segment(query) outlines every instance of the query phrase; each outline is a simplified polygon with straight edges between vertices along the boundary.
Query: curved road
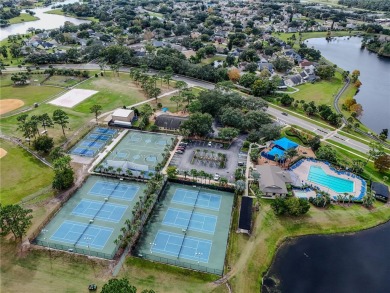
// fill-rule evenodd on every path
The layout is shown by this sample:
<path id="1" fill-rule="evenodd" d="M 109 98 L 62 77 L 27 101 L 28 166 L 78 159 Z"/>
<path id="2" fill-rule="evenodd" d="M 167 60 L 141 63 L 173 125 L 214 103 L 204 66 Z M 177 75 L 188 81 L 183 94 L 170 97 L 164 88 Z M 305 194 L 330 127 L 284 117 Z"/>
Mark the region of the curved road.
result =
<path id="1" fill-rule="evenodd" d="M 301 115 L 302 117 L 290 115 L 287 116 L 281 113 L 286 112 L 283 108 L 283 111 L 273 105 L 269 105 L 267 112 L 278 120 L 281 124 L 290 125 L 296 125 L 311 131 L 336 142 L 363 153 L 367 153 L 370 148 L 368 145 L 369 141 L 365 144 L 361 142 L 345 136 L 338 134 L 336 130 L 329 130 L 329 126 L 324 125 L 324 127 L 318 126 L 317 124 L 310 122 L 306 116 Z M 191 86 L 195 86 L 207 89 L 214 89 L 216 84 L 180 75 L 174 75 L 172 79 L 184 81 Z M 54 68 L 63 68 L 81 70 L 100 70 L 99 64 L 90 63 L 85 64 L 67 64 L 53 65 Z M 121 67 L 120 72 L 129 72 L 130 67 Z M 8 67 L 5 71 L 20 71 L 20 68 L 12 68 Z M 337 100 L 342 92 L 341 90 L 337 98 L 336 96 L 335 103 L 337 104 L 336 98 Z M 148 70 L 152 73 L 156 73 L 159 71 L 152 70 Z M 49 67 L 47 66 L 41 66 L 41 70 Z M 346 88 L 347 84 L 343 87 L 343 91 Z"/>

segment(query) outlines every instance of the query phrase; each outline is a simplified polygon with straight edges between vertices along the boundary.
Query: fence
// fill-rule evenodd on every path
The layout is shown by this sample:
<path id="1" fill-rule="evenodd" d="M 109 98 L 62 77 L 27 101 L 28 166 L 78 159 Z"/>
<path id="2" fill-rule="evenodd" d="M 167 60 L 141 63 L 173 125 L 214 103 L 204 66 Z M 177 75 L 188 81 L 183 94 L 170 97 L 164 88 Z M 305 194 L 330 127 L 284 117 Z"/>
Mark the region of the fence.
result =
<path id="1" fill-rule="evenodd" d="M 221 276 L 223 275 L 223 270 L 221 269 L 215 269 L 200 265 L 201 264 L 193 264 L 176 260 L 166 258 L 151 254 L 144 253 L 136 255 L 139 256 L 137 257 L 143 258 L 148 260 L 166 264 L 172 265 L 194 270 L 213 274 Z"/>
<path id="2" fill-rule="evenodd" d="M 234 192 L 234 188 L 226 186 L 220 186 L 208 184 L 198 183 L 199 182 L 181 180 L 179 179 L 169 178 L 168 181 L 173 183 L 177 183 L 185 185 L 193 186 L 195 185 L 200 187 L 204 187 L 210 189 L 228 192 Z"/>
<path id="3" fill-rule="evenodd" d="M 114 258 L 116 250 L 115 249 L 113 253 L 109 254 L 98 252 L 89 250 L 91 249 L 77 248 L 73 246 L 64 245 L 52 243 L 51 242 L 50 246 L 48 241 L 37 240 L 36 239 L 35 244 L 45 247 L 47 247 L 50 249 L 55 249 L 80 254 L 97 257 L 99 258 L 110 259 L 110 260 Z"/>
<path id="4" fill-rule="evenodd" d="M 37 236 L 41 233 L 42 229 L 50 222 L 57 213 L 75 192 L 84 184 L 88 177 L 87 175 L 83 180 L 79 182 L 75 185 L 63 193 L 61 197 L 60 198 L 60 202 L 50 213 L 43 221 L 28 237 L 29 241 L 33 242 Z"/>

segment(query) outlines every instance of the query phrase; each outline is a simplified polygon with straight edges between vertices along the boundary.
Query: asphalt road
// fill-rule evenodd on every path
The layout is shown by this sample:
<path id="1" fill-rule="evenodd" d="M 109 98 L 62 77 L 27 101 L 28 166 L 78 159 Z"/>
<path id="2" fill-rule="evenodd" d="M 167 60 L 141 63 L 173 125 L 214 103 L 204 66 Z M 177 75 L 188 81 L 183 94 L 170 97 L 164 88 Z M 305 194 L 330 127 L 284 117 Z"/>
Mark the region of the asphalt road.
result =
<path id="1" fill-rule="evenodd" d="M 330 139 L 360 152 L 367 153 L 370 149 L 368 145 L 365 144 L 345 136 L 341 135 L 337 131 L 332 131 L 324 127 L 320 127 L 317 125 L 308 121 L 292 115 L 286 116 L 282 114 L 282 111 L 269 105 L 267 112 L 268 113 L 276 118 L 281 124 L 296 125 L 316 133 L 327 139 Z M 172 79 L 184 81 L 190 85 L 200 87 L 207 89 L 212 89 L 216 86 L 212 83 L 184 76 L 174 75 Z M 99 65 L 94 63 L 88 63 L 86 64 L 68 64 L 52 65 L 56 68 L 63 68 L 83 70 L 100 70 Z M 7 67 L 5 71 L 20 71 L 20 69 L 15 67 Z M 119 71 L 129 72 L 129 67 L 121 67 Z M 41 70 L 49 67 L 47 66 L 41 66 Z M 157 71 L 149 70 L 150 73 L 157 73 Z"/>

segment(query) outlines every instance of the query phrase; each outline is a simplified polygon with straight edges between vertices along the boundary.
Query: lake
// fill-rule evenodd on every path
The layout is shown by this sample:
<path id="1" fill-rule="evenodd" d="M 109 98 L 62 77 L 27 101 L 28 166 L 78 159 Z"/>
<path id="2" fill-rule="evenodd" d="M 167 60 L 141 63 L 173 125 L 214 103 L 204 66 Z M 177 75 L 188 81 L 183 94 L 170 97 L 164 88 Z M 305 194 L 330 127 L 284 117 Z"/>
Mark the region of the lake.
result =
<path id="1" fill-rule="evenodd" d="M 301 293 L 320 293 L 324 292 L 339 293 L 390 293 L 390 221 L 385 224 L 368 230 L 352 234 L 324 236 L 304 236 L 287 242 L 281 246 L 267 275 L 264 279 L 265 285 L 274 283 L 268 276 L 280 283 L 276 292 Z M 270 292 L 264 286 L 262 292 Z"/>
<path id="2" fill-rule="evenodd" d="M 322 55 L 328 60 L 342 68 L 351 72 L 356 69 L 360 70 L 361 74 L 359 78 L 362 83 L 360 91 L 356 96 L 356 101 L 363 106 L 364 113 L 360 119 L 366 126 L 379 133 L 382 129 L 386 128 L 390 129 L 390 58 L 382 58 L 367 50 L 361 48 L 361 38 L 357 37 L 340 37 L 328 42 L 325 38 L 315 38 L 306 40 L 306 44 L 310 47 L 314 46 L 314 48 L 320 50 Z"/>
<path id="3" fill-rule="evenodd" d="M 35 16 L 40 18 L 39 20 L 21 23 L 11 25 L 0 29 L 0 40 L 6 39 L 9 35 L 22 34 L 27 33 L 28 28 L 33 27 L 39 29 L 54 29 L 64 25 L 64 22 L 68 21 L 73 23 L 76 25 L 83 23 L 89 22 L 88 20 L 76 19 L 76 18 L 59 15 L 51 14 L 46 14 L 45 12 L 52 10 L 51 6 L 49 7 L 45 7 L 30 9 L 36 13 Z M 52 5 L 61 4 L 66 4 L 78 2 L 77 0 L 68 0 L 63 2 L 54 4 Z"/>

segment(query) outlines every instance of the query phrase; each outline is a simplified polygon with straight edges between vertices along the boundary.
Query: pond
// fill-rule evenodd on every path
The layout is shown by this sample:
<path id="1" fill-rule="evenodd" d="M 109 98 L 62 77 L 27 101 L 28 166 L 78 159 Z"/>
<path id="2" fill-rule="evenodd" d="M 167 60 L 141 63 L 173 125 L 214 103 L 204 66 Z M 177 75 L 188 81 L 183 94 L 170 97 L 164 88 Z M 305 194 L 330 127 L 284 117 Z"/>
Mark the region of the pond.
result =
<path id="1" fill-rule="evenodd" d="M 389 280 L 390 270 L 390 221 L 385 224 L 368 230 L 352 234 L 321 236 L 307 236 L 288 241 L 279 248 L 273 263 L 264 280 L 262 292 L 286 292 L 292 293 L 319 292 L 345 293 L 390 292 L 390 284 Z M 265 287 L 267 286 L 276 291 L 271 291 Z"/>
<path id="2" fill-rule="evenodd" d="M 363 106 L 363 116 L 359 120 L 374 131 L 379 133 L 382 129 L 386 128 L 390 129 L 390 120 L 388 117 L 390 110 L 390 58 L 382 58 L 371 52 L 365 49 L 361 49 L 361 37 L 338 37 L 328 41 L 324 38 L 315 38 L 306 40 L 306 44 L 310 47 L 314 46 L 314 48 L 320 50 L 322 55 L 328 60 L 342 68 L 351 72 L 356 69 L 360 70 L 361 74 L 359 78 L 362 83 L 360 91 L 356 96 L 357 102 Z"/>
<path id="3" fill-rule="evenodd" d="M 0 28 L 0 40 L 6 39 L 10 35 L 23 34 L 27 33 L 27 30 L 32 27 L 38 29 L 54 29 L 64 25 L 66 21 L 72 22 L 76 25 L 89 22 L 88 20 L 84 20 L 60 15 L 50 14 L 44 13 L 51 10 L 52 10 L 51 6 L 49 7 L 39 7 L 41 8 L 29 9 L 35 12 L 35 16 L 39 18 L 39 20 L 34 21 L 15 24 L 2 28 Z M 66 1 L 60 3 L 62 4 L 68 4 L 78 2 L 77 0 L 68 0 Z"/>

